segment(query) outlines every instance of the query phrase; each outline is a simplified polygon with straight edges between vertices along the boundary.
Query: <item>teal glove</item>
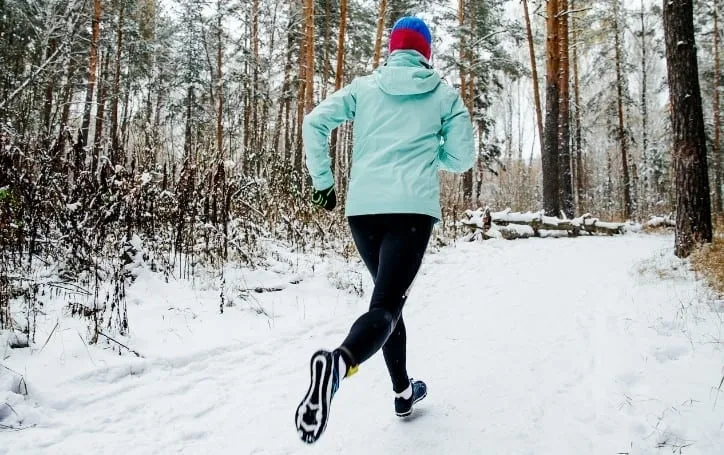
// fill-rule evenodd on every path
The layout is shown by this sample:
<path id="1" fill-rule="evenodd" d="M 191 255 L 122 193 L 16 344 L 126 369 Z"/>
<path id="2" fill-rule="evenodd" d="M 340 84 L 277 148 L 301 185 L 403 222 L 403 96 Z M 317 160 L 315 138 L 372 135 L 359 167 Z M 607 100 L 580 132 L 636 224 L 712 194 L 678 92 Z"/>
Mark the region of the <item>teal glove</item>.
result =
<path id="1" fill-rule="evenodd" d="M 333 185 L 325 190 L 314 190 L 312 194 L 312 203 L 329 211 L 333 210 L 336 206 L 336 193 Z"/>

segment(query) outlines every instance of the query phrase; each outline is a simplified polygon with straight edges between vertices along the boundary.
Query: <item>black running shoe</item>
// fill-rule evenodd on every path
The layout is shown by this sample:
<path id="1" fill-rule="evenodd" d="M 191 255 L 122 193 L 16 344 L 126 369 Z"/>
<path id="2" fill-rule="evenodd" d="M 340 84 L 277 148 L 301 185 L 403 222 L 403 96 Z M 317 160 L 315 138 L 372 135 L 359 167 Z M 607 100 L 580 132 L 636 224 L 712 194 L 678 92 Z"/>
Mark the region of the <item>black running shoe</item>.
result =
<path id="1" fill-rule="evenodd" d="M 412 413 L 413 405 L 426 397 L 427 393 L 427 385 L 422 381 L 417 381 L 410 378 L 410 382 L 412 387 L 412 396 L 408 399 L 397 397 L 395 399 L 395 412 L 398 417 L 407 417 Z"/>
<path id="2" fill-rule="evenodd" d="M 320 350 L 311 357 L 310 368 L 311 381 L 308 391 L 298 407 L 295 416 L 295 424 L 299 435 L 303 442 L 311 444 L 317 441 L 325 429 L 328 421 L 332 398 L 338 389 L 340 381 L 339 372 L 339 351 L 332 352 Z"/>

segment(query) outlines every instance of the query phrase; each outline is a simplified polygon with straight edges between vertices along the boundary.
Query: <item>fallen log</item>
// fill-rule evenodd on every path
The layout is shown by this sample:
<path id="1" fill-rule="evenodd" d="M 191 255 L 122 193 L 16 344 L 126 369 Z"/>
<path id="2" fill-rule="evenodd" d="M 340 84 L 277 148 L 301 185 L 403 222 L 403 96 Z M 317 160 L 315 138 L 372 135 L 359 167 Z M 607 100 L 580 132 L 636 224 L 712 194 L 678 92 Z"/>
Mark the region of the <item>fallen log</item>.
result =
<path id="1" fill-rule="evenodd" d="M 676 221 L 673 215 L 669 214 L 670 215 L 658 216 L 651 216 L 650 218 L 644 225 L 645 228 L 648 229 L 667 228 L 676 226 Z"/>
<path id="2" fill-rule="evenodd" d="M 508 209 L 498 212 L 491 212 L 489 208 L 473 211 L 468 209 L 465 213 L 466 219 L 461 220 L 460 224 L 467 227 L 470 231 L 469 240 L 493 238 L 513 239 L 535 237 L 540 237 L 544 231 L 559 231 L 566 232 L 568 236 L 578 236 L 584 233 L 591 235 L 599 234 L 610 235 L 623 234 L 626 226 L 624 223 L 603 222 L 589 214 L 573 219 L 558 218 L 547 216 L 540 212 L 517 213 Z"/>

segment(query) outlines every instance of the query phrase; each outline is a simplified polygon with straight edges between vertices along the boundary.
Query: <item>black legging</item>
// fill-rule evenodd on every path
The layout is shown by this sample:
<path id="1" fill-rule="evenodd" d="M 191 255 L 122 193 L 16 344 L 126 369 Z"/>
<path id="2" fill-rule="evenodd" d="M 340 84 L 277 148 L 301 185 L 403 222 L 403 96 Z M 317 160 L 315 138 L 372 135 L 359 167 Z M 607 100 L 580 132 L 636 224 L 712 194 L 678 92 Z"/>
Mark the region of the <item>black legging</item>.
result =
<path id="1" fill-rule="evenodd" d="M 392 380 L 394 391 L 400 393 L 409 386 L 409 380 L 406 369 L 406 331 L 401 313 L 410 287 L 419 269 L 435 220 L 432 216 L 415 214 L 382 214 L 374 215 L 353 216 L 348 219 L 354 241 L 361 256 L 372 276 L 375 284 L 371 299 L 369 311 L 358 318 L 352 326 L 348 335 L 342 344 L 342 352 L 347 355 L 346 361 L 353 365 L 363 363 L 381 348 Z"/>

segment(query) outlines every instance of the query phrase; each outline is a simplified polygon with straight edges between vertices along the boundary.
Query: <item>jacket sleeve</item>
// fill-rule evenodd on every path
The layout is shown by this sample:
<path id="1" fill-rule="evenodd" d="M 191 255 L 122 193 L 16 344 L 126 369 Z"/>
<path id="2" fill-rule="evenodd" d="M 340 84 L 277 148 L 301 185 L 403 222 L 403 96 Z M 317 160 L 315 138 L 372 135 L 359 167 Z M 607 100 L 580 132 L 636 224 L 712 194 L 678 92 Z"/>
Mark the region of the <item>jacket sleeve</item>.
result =
<path id="1" fill-rule="evenodd" d="M 443 141 L 438 151 L 438 155 L 439 167 L 443 170 L 458 173 L 462 173 L 470 169 L 474 163 L 475 155 L 475 150 L 473 138 L 473 129 L 469 113 L 459 95 L 455 92 L 455 97 L 449 112 L 443 115 L 442 122 L 441 136 Z"/>
<path id="2" fill-rule="evenodd" d="M 334 179 L 328 147 L 328 139 L 332 130 L 346 121 L 354 118 L 356 107 L 355 80 L 352 83 L 329 96 L 304 117 L 302 128 L 302 135 L 307 167 L 311 176 L 314 188 L 318 190 L 324 190 L 334 185 Z"/>

